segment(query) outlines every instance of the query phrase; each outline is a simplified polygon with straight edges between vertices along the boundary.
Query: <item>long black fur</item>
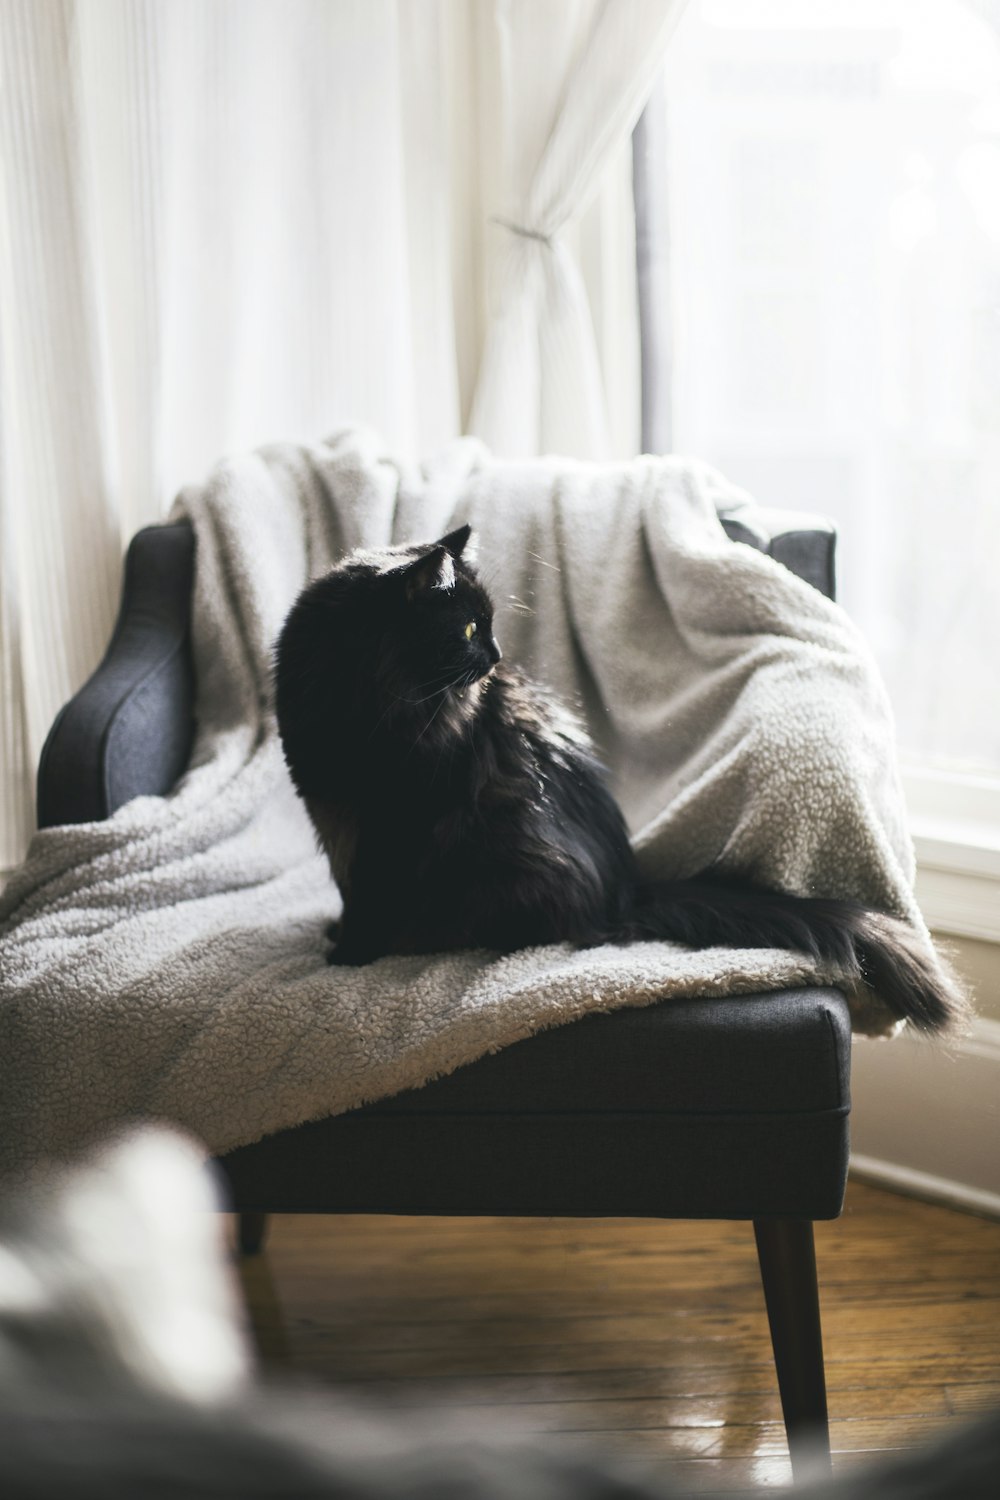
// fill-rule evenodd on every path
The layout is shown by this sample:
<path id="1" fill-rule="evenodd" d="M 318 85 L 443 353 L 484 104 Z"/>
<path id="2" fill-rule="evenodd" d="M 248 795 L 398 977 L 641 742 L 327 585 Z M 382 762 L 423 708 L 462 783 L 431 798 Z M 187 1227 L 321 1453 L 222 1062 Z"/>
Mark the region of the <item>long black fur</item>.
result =
<path id="1" fill-rule="evenodd" d="M 493 602 L 464 554 L 470 528 L 464 527 L 435 543 L 356 554 L 306 588 L 291 611 L 277 643 L 275 681 L 278 725 L 290 773 L 316 827 L 345 901 L 329 962 L 356 966 L 382 957 L 478 946 L 506 951 L 563 940 L 579 946 L 667 938 L 696 947 L 723 945 L 796 949 L 837 967 L 847 984 L 870 986 L 894 1014 L 927 1031 L 943 1031 L 962 1017 L 964 1001 L 956 984 L 904 922 L 857 903 L 787 895 L 707 872 L 691 880 L 648 885 L 639 876 L 622 814 L 607 787 L 605 772 L 579 724 L 553 696 L 504 663 L 493 633 Z"/>

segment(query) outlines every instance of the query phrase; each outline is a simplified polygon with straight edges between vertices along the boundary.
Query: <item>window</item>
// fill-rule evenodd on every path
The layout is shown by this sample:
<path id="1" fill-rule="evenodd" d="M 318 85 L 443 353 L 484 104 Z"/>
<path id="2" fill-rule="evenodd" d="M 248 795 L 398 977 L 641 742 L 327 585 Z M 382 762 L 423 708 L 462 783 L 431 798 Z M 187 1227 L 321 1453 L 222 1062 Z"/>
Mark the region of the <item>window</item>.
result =
<path id="1" fill-rule="evenodd" d="M 692 0 L 670 52 L 666 84 L 667 204 L 673 335 L 673 447 L 706 458 L 765 503 L 824 512 L 839 525 L 839 598 L 867 633 L 890 688 L 904 761 L 1000 788 L 1000 0 Z"/>

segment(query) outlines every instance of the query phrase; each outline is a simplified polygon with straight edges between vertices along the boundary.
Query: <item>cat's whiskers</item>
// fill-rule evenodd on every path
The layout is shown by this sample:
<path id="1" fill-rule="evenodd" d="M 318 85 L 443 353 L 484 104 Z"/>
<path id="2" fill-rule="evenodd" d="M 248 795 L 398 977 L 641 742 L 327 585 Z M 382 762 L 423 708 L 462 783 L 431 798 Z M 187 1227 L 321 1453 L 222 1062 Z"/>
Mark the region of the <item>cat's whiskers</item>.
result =
<path id="1" fill-rule="evenodd" d="M 419 698 L 412 698 L 404 695 L 397 697 L 395 701 L 407 703 L 409 705 L 416 706 L 429 701 L 433 698 L 448 692 L 452 688 L 457 686 L 457 679 L 445 683 L 443 687 L 437 689 L 423 697 Z"/>
<path id="2" fill-rule="evenodd" d="M 559 566 L 546 560 L 537 553 L 529 550 L 528 555 L 535 559 L 540 565 L 548 568 L 556 572 L 561 572 Z"/>
<path id="3" fill-rule="evenodd" d="M 440 713 L 447 699 L 443 697 L 440 703 L 437 705 L 424 727 L 416 737 L 410 753 L 416 746 L 431 727 Z"/>
<path id="4" fill-rule="evenodd" d="M 521 599 L 517 596 L 511 594 L 508 599 L 511 608 L 518 612 L 530 614 L 535 614 L 535 610 Z"/>
<path id="5" fill-rule="evenodd" d="M 462 702 L 457 706 L 459 723 L 474 716 L 478 703 L 478 691 L 474 699 L 466 700 L 465 696 L 470 688 L 478 688 L 485 680 L 479 676 L 475 669 L 462 672 L 451 685 L 455 689 L 457 696 Z M 432 726 L 448 699 L 443 698 L 429 718 L 427 723 L 416 737 L 411 752 Z M 450 732 L 441 747 L 443 752 L 444 748 L 454 749 L 454 735 Z M 451 727 L 453 731 L 457 727 L 453 722 Z"/>
<path id="6" fill-rule="evenodd" d="M 404 694 L 392 694 L 386 707 L 373 726 L 368 739 L 373 738 L 377 731 L 398 705 L 403 704 L 407 707 L 416 707 L 438 696 L 443 697 L 454 687 L 460 679 L 449 676 L 449 680 L 441 687 L 421 698 L 412 698 Z M 426 687 L 437 678 L 432 678 L 416 686 Z"/>

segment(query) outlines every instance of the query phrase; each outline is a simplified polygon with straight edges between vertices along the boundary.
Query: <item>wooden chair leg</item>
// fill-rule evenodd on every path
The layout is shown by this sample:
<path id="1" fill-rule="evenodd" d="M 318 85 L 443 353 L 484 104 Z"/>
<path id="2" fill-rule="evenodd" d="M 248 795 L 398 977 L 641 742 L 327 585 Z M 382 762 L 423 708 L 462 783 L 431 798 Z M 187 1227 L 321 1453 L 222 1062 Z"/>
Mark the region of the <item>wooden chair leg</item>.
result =
<path id="1" fill-rule="evenodd" d="M 238 1230 L 237 1237 L 239 1253 L 244 1256 L 256 1255 L 261 1251 L 267 1231 L 268 1215 L 263 1212 L 241 1212 L 238 1216 Z"/>
<path id="2" fill-rule="evenodd" d="M 757 1219 L 753 1223 L 783 1413 L 794 1477 L 799 1479 L 829 1472 L 831 1466 L 829 1430 L 817 1277 L 812 1222 L 806 1218 Z"/>

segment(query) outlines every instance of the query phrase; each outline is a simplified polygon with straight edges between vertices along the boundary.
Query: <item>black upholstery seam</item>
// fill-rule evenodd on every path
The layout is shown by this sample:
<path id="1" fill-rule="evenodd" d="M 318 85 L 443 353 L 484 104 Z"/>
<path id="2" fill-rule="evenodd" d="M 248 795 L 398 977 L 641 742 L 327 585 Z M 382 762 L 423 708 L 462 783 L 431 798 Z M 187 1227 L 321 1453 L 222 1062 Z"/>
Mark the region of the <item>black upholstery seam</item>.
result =
<path id="1" fill-rule="evenodd" d="M 175 642 L 168 653 L 149 668 L 131 684 L 112 709 L 99 741 L 99 759 L 101 774 L 101 787 L 105 810 L 103 817 L 111 816 L 109 775 L 110 753 L 115 736 L 121 725 L 121 717 L 124 711 L 141 690 L 155 681 L 176 659 L 185 650 L 189 638 L 186 634 Z"/>
<path id="2" fill-rule="evenodd" d="M 683 1111 L 657 1109 L 615 1110 L 586 1109 L 534 1110 L 498 1109 L 494 1110 L 446 1109 L 380 1109 L 376 1103 L 362 1105 L 312 1123 L 320 1124 L 329 1119 L 359 1118 L 363 1112 L 367 1119 L 419 1119 L 438 1120 L 491 1118 L 533 1119 L 566 1118 L 599 1119 L 615 1118 L 630 1119 L 637 1118 L 716 1122 L 724 1124 L 745 1121 L 784 1121 L 796 1118 L 803 1122 L 843 1119 L 850 1113 L 850 1104 L 817 1110 L 757 1111 L 748 1110 L 725 1112 L 711 1110 Z"/>
<path id="3" fill-rule="evenodd" d="M 840 1071 L 838 1066 L 839 1046 L 839 1038 L 834 1022 L 833 1014 L 829 1006 L 824 1006 L 823 1011 L 830 1035 L 831 1045 L 831 1056 L 830 1060 L 833 1088 L 834 1093 L 838 1096 L 842 1093 Z M 851 1104 L 850 1090 L 848 1082 L 847 1099 L 842 1107 L 846 1112 L 850 1112 Z M 850 1071 L 848 1067 L 848 1080 L 850 1076 Z"/>
<path id="4" fill-rule="evenodd" d="M 47 735 L 41 751 L 36 779 L 36 815 L 39 828 L 51 826 L 46 816 L 51 799 L 49 795 L 49 777 L 48 770 L 60 727 L 75 699 L 71 698 L 60 708 Z"/>

